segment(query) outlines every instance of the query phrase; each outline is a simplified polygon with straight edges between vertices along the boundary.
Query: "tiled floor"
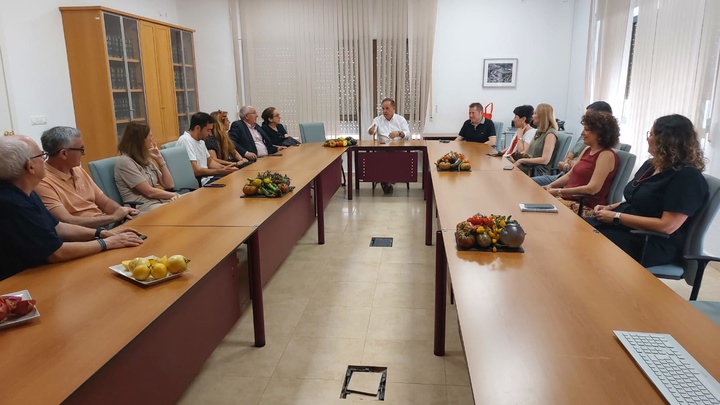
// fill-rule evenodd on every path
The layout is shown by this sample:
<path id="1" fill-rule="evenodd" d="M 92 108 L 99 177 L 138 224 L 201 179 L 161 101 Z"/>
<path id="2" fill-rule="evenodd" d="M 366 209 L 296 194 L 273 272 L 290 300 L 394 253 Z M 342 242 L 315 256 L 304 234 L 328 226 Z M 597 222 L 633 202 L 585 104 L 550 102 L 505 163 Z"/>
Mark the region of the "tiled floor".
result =
<path id="1" fill-rule="evenodd" d="M 345 368 L 350 365 L 388 366 L 386 400 L 379 403 L 423 405 L 473 404 L 467 370 L 457 330 L 456 314 L 452 306 L 448 306 L 447 348 L 445 357 L 434 357 L 432 343 L 433 319 L 434 247 L 424 246 L 424 204 L 421 190 L 414 184 L 408 192 L 403 185 L 396 186 L 394 195 L 384 196 L 379 186 L 373 194 L 367 185 L 363 185 L 355 201 L 346 201 L 342 187 L 326 209 L 326 245 L 316 245 L 316 228 L 311 228 L 264 290 L 267 344 L 264 348 L 253 348 L 252 313 L 247 311 L 206 363 L 203 370 L 181 400 L 181 404 L 260 404 L 264 405 L 301 404 L 361 404 L 369 401 L 358 398 L 339 399 Z M 699 299 L 720 301 L 720 271 L 709 268 Z M 389 236 L 394 238 L 393 248 L 369 248 L 371 236 Z M 690 287 L 683 281 L 668 281 L 668 285 L 684 297 L 689 296 Z"/>

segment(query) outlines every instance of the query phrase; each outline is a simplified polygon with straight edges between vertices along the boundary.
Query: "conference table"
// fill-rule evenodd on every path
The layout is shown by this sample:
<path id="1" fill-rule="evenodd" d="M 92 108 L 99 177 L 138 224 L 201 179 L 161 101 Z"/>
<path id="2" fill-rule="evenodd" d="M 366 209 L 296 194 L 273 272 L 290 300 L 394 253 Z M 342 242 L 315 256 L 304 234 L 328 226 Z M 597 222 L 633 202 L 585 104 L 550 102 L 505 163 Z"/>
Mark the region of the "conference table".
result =
<path id="1" fill-rule="evenodd" d="M 432 158 L 453 149 L 471 155 L 472 173 L 430 172 L 437 207 L 435 355 L 444 355 L 446 296 L 449 276 L 475 404 L 660 404 L 664 401 L 614 336 L 613 330 L 669 333 L 716 378 L 720 380 L 720 328 L 580 218 L 518 170 L 502 170 L 508 161 L 484 156 L 493 150 L 483 145 L 427 143 L 427 153 Z M 495 253 L 457 250 L 454 235 L 456 224 L 477 213 L 511 215 L 525 230 L 524 253 Z M 551 203 L 558 207 L 559 213 L 520 212 L 518 203 Z"/>
<path id="2" fill-rule="evenodd" d="M 321 218 L 329 199 L 340 186 L 340 164 L 345 148 L 327 149 L 316 143 L 282 151 L 283 156 L 265 158 L 216 182 L 226 186 L 221 188 L 202 188 L 130 221 L 128 225 L 149 237 L 140 247 L 113 250 L 63 263 L 43 266 L 25 271 L 0 282 L 0 294 L 27 289 L 37 301 L 40 317 L 23 325 L 0 331 L 0 344 L 4 366 L 0 371 L 3 387 L 0 391 L 0 403 L 171 403 L 177 401 L 215 348 L 239 318 L 243 303 L 252 300 L 256 347 L 265 345 L 262 288 L 318 216 L 318 242 L 323 243 Z M 188 272 L 178 278 L 142 288 L 107 268 L 134 257 L 182 254 L 191 259 Z M 296 189 L 280 198 L 242 198 L 242 188 L 247 180 L 266 170 L 287 174 Z M 237 260 L 236 250 L 245 241 L 248 245 L 248 270 Z"/>

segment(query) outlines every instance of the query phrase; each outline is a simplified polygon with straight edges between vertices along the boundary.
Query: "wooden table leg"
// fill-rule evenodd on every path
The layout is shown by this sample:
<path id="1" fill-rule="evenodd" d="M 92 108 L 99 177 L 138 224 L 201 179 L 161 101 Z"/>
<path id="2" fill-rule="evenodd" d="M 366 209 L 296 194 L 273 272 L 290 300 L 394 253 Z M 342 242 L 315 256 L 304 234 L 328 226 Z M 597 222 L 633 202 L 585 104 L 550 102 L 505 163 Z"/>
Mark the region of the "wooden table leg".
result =
<path id="1" fill-rule="evenodd" d="M 436 233 L 436 272 L 435 283 L 436 287 L 435 292 L 435 314 L 434 337 L 434 354 L 438 356 L 444 356 L 445 352 L 445 333 L 446 319 L 447 263 L 443 240 L 442 231 L 438 230 Z"/>
<path id="2" fill-rule="evenodd" d="M 260 251 L 258 231 L 256 230 L 248 241 L 249 280 L 253 314 L 255 345 L 257 347 L 263 347 L 266 343 L 265 335 L 264 312 L 262 283 L 262 279 L 260 261 Z"/>
<path id="3" fill-rule="evenodd" d="M 434 199 L 432 183 L 433 182 L 429 181 L 426 184 L 425 194 L 426 196 L 426 222 L 425 239 L 425 243 L 428 247 L 432 245 L 432 241 L 433 215 L 433 201 Z"/>
<path id="4" fill-rule="evenodd" d="M 324 192 L 323 188 L 322 173 L 315 177 L 315 204 L 318 227 L 318 244 L 322 245 L 325 243 L 324 230 Z"/>
<path id="5" fill-rule="evenodd" d="M 347 182 L 346 180 L 348 200 L 353 200 L 353 156 L 354 158 L 353 148 L 347 148 L 348 165 Z"/>

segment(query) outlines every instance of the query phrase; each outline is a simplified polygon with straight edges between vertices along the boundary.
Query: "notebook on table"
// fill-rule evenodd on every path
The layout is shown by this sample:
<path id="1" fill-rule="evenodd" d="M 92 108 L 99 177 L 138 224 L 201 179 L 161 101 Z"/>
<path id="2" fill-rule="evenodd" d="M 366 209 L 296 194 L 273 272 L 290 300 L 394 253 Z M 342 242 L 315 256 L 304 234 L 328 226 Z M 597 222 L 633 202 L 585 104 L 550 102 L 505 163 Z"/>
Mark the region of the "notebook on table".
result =
<path id="1" fill-rule="evenodd" d="M 559 209 L 552 204 L 533 204 L 529 203 L 523 204 L 522 202 L 519 206 L 522 212 L 542 212 L 557 213 Z"/>

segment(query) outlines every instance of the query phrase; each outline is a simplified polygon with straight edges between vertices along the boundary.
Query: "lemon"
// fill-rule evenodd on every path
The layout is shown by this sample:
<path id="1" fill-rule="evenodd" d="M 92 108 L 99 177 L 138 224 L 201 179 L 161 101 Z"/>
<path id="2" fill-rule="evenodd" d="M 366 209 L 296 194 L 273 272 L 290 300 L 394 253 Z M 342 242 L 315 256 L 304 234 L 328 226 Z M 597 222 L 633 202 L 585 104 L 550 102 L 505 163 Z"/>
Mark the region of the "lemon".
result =
<path id="1" fill-rule="evenodd" d="M 180 273 L 187 269 L 187 265 L 188 259 L 181 255 L 172 255 L 167 260 L 167 270 L 172 274 Z"/>
<path id="2" fill-rule="evenodd" d="M 140 257 L 136 257 L 135 259 L 132 259 L 128 265 L 128 270 L 132 272 L 135 268 L 136 267 L 140 265 L 144 265 L 149 266 L 149 262 L 148 259 Z"/>
<path id="3" fill-rule="evenodd" d="M 271 179 L 269 178 L 264 178 L 263 181 L 266 185 L 267 184 L 271 183 Z"/>
<path id="4" fill-rule="evenodd" d="M 256 187 L 260 187 L 263 183 L 263 180 L 261 179 L 255 178 L 257 179 L 252 180 L 251 184 Z"/>
<path id="5" fill-rule="evenodd" d="M 158 259 L 158 261 L 157 262 L 164 265 L 166 268 L 167 266 L 167 262 L 168 258 L 167 255 L 164 255 L 162 258 Z"/>
<path id="6" fill-rule="evenodd" d="M 132 271 L 132 275 L 136 280 L 143 281 L 147 280 L 150 275 L 150 268 L 146 265 L 148 264 L 142 264 L 134 267 Z"/>
<path id="7" fill-rule="evenodd" d="M 121 262 L 124 268 L 127 270 L 129 269 L 129 265 L 131 261 L 132 260 L 126 260 Z"/>
<path id="8" fill-rule="evenodd" d="M 149 265 L 151 268 L 158 262 L 158 258 L 154 256 L 148 259 L 149 263 Z"/>
<path id="9" fill-rule="evenodd" d="M 168 271 L 165 265 L 161 263 L 157 263 L 152 267 L 151 272 L 151 274 L 154 279 L 161 279 L 166 277 L 168 273 Z"/>

